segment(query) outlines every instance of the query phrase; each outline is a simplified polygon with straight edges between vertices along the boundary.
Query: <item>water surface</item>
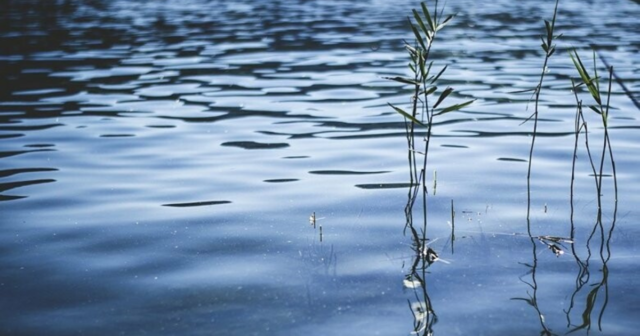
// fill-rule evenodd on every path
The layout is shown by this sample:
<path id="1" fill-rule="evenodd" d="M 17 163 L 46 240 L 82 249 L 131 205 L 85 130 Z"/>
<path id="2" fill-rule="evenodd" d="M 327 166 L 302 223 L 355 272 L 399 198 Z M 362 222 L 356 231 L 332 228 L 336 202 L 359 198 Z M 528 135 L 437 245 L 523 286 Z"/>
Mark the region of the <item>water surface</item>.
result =
<path id="1" fill-rule="evenodd" d="M 430 246 L 445 262 L 432 263 L 421 284 L 411 277 L 414 254 L 410 235 L 403 233 L 409 184 L 404 120 L 386 104 L 409 105 L 411 89 L 382 77 L 409 75 L 402 41 L 413 39 L 405 18 L 419 2 L 353 1 L 0 1 L 0 6 L 0 287 L 0 333 L 8 335 L 144 334 L 245 335 L 406 335 L 412 333 L 446 335 L 566 334 L 636 335 L 638 328 L 638 205 L 640 193 L 638 115 L 640 5 L 628 0 L 606 2 L 561 0 L 557 28 L 562 34 L 542 91 L 541 119 L 533 163 L 531 237 L 527 233 L 526 171 L 532 129 L 530 95 L 512 93 L 536 86 L 543 60 L 538 39 L 553 11 L 553 1 L 448 1 L 446 11 L 459 14 L 439 35 L 432 53 L 437 68 L 448 65 L 438 92 L 449 86 L 457 89 L 447 103 L 478 99 L 462 111 L 437 117 L 428 168 Z M 566 50 L 575 47 L 591 65 L 591 46 L 597 46 L 596 64 L 602 74 L 606 63 L 615 68 L 610 125 L 619 189 L 616 213 L 610 176 L 605 179 L 603 220 L 596 219 L 596 190 L 583 145 L 578 153 L 573 222 L 569 202 L 575 107 L 569 77 L 577 77 Z M 564 255 L 557 256 L 537 236 L 568 237 L 575 228 L 575 244 L 563 244 Z M 590 146 L 600 149 L 603 131 L 597 115 L 589 113 Z M 412 311 L 428 298 L 434 313 L 426 317 Z M 451 200 L 455 203 L 455 231 L 451 231 Z M 419 205 L 413 222 L 421 228 L 422 216 Z M 310 225 L 308 216 L 316 212 L 317 228 Z"/>

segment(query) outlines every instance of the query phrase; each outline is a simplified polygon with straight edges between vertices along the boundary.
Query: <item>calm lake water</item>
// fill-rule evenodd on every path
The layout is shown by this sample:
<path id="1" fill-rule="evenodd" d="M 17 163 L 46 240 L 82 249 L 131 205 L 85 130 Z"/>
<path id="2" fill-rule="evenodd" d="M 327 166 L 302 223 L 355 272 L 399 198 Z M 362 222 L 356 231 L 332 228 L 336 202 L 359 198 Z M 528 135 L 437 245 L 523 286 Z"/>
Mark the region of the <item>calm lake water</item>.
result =
<path id="1" fill-rule="evenodd" d="M 536 86 L 543 60 L 539 36 L 544 33 L 543 19 L 552 18 L 554 1 L 449 0 L 445 12 L 459 14 L 438 36 L 433 48 L 434 70 L 449 65 L 439 83 L 439 92 L 448 86 L 457 89 L 446 104 L 478 99 L 462 111 L 436 117 L 427 173 L 429 247 L 441 257 L 416 279 L 411 237 L 405 230 L 409 175 L 404 120 L 387 105 L 409 106 L 411 89 L 382 77 L 409 75 L 403 41 L 414 39 L 405 19 L 419 1 L 276 1 L 122 1 L 0 1 L 0 335 L 460 335 L 528 335 L 551 334 L 634 335 L 640 332 L 640 265 L 638 241 L 640 237 L 640 110 L 634 102 L 640 100 L 640 4 L 627 0 L 596 1 L 560 0 L 557 29 L 561 34 L 541 93 L 541 118 L 533 163 L 530 228 L 527 232 L 527 163 L 532 131 L 530 93 L 513 94 Z M 614 66 L 616 78 L 612 86 L 610 131 L 619 187 L 616 210 L 610 166 L 605 165 L 602 221 L 597 221 L 597 193 L 582 136 L 576 168 L 573 222 L 569 203 L 576 103 L 568 79 L 577 76 L 566 50 L 576 48 L 590 69 L 593 63 L 590 44 L 597 47 L 596 63 L 602 76 L 606 64 Z M 590 143 L 595 161 L 600 159 L 603 131 L 599 116 L 586 109 Z M 538 236 L 569 237 L 574 226 L 574 241 L 555 244 Z M 414 223 L 422 228 L 421 201 L 416 204 Z M 451 224 L 451 202 L 455 207 L 454 231 Z M 551 244 L 566 252 L 556 257 Z M 315 211 L 316 228 L 308 220 Z"/>

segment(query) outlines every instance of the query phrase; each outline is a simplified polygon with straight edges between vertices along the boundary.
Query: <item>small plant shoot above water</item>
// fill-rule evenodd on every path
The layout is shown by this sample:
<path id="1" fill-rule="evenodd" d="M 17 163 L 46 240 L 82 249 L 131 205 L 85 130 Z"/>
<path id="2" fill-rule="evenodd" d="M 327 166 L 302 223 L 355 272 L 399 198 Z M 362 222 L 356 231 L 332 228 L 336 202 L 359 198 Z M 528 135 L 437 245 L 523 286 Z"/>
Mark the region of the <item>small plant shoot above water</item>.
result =
<path id="1" fill-rule="evenodd" d="M 450 86 L 440 90 L 437 85 L 439 79 L 447 69 L 447 64 L 438 71 L 433 70 L 434 63 L 431 59 L 431 51 L 439 31 L 452 21 L 456 15 L 443 16 L 444 9 L 435 1 L 431 12 L 425 2 L 421 3 L 420 10 L 412 9 L 412 17 L 406 18 L 415 38 L 414 43 L 405 43 L 410 62 L 407 64 L 413 77 L 387 77 L 387 79 L 412 86 L 413 92 L 410 98 L 411 103 L 408 111 L 402 108 L 389 103 L 394 110 L 405 118 L 406 133 L 408 148 L 408 155 L 410 182 L 412 186 L 423 186 L 423 210 L 424 220 L 421 236 L 411 225 L 407 225 L 413 235 L 418 251 L 422 250 L 422 244 L 426 241 L 427 217 L 426 219 L 427 200 L 426 173 L 428 157 L 432 134 L 433 118 L 440 115 L 459 110 L 471 104 L 474 100 L 445 106 L 445 101 L 455 91 Z M 424 149 L 417 148 L 418 141 L 421 137 L 416 134 L 416 127 L 425 128 Z M 418 188 L 410 190 L 409 205 L 413 205 L 418 194 Z M 419 170 L 419 160 L 417 155 L 422 155 L 421 167 Z M 436 184 L 434 171 L 434 194 Z"/>
<path id="2" fill-rule="evenodd" d="M 411 183 L 424 183 L 424 173 L 427 164 L 429 147 L 432 133 L 433 117 L 447 113 L 459 110 L 471 104 L 475 100 L 470 100 L 465 102 L 444 107 L 442 106 L 445 101 L 455 90 L 450 87 L 438 91 L 437 81 L 446 72 L 447 64 L 437 72 L 432 71 L 434 63 L 430 58 L 430 53 L 438 32 L 451 22 L 455 15 L 449 15 L 443 18 L 443 8 L 439 8 L 438 1 L 434 1 L 434 9 L 430 12 L 425 2 L 421 3 L 421 12 L 413 8 L 412 12 L 414 21 L 410 18 L 406 18 L 415 37 L 415 42 L 404 44 L 410 59 L 408 66 L 413 77 L 387 77 L 387 79 L 413 86 L 413 92 L 409 111 L 389 103 L 393 109 L 407 120 L 407 138 L 408 142 Z M 415 131 L 416 127 L 421 127 L 426 129 L 425 147 L 422 153 L 416 147 L 416 136 Z M 423 154 L 422 171 L 418 172 L 416 154 Z"/>

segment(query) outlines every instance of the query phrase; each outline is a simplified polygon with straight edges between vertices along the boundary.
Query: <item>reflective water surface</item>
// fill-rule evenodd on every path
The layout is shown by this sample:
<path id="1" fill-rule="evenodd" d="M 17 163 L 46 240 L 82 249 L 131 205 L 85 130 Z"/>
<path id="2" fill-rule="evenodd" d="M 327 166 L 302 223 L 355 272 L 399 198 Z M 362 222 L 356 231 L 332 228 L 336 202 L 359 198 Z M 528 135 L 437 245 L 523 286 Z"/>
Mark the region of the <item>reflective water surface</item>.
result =
<path id="1" fill-rule="evenodd" d="M 505 335 L 572 334 L 633 335 L 638 333 L 640 269 L 638 258 L 640 183 L 639 127 L 640 73 L 640 4 L 629 0 L 597 1 L 560 0 L 557 31 L 562 33 L 543 88 L 539 134 L 533 159 L 531 235 L 527 234 L 527 161 L 532 132 L 530 94 L 514 94 L 536 86 L 543 60 L 539 37 L 552 14 L 554 1 L 448 1 L 445 11 L 459 14 L 440 34 L 433 48 L 434 67 L 448 66 L 439 88 L 455 87 L 450 104 L 476 98 L 474 105 L 436 119 L 428 169 L 430 249 L 440 257 L 434 262 L 415 256 L 410 235 L 404 231 L 410 188 L 404 120 L 386 104 L 409 105 L 411 89 L 382 77 L 409 75 L 403 41 L 414 39 L 405 19 L 418 1 L 244 1 L 0 0 L 0 333 L 4 335 L 266 335 L 427 335 Z M 598 222 L 595 185 L 583 144 L 577 154 L 573 222 L 569 203 L 576 103 L 568 79 L 577 76 L 566 50 L 576 48 L 591 68 L 591 46 L 597 47 L 596 65 L 615 67 L 610 132 L 619 183 L 618 202 L 615 208 L 610 166 L 605 166 L 603 217 Z M 589 142 L 599 159 L 603 130 L 599 117 L 588 110 Z M 573 227 L 573 244 L 548 238 L 571 236 Z M 415 212 L 414 224 L 422 226 L 421 211 Z"/>

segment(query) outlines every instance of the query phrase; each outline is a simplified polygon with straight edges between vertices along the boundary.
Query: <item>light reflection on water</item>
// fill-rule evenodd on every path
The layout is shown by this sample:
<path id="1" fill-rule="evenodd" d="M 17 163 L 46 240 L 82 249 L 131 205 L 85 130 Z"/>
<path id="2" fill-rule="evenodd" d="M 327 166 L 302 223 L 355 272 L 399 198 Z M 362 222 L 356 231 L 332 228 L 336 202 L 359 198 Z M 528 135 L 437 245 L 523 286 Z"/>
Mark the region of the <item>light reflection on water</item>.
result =
<path id="1" fill-rule="evenodd" d="M 40 2 L 3 0 L 0 12 L 0 202 L 2 235 L 0 239 L 1 334 L 362 334 L 403 335 L 412 332 L 415 320 L 407 301 L 415 303 L 415 292 L 403 285 L 414 259 L 410 237 L 402 235 L 408 178 L 403 121 L 386 104 L 409 104 L 408 88 L 382 78 L 408 73 L 401 40 L 412 38 L 404 18 L 418 2 L 251 1 L 60 1 Z M 465 111 L 443 115 L 436 123 L 428 176 L 437 171 L 438 191 L 430 200 L 430 246 L 447 262 L 430 264 L 423 281 L 437 319 L 430 327 L 435 334 L 537 334 L 546 328 L 561 335 L 585 323 L 583 312 L 591 307 L 590 333 L 629 335 L 637 331 L 637 246 L 638 158 L 637 107 L 618 85 L 613 86 L 611 132 L 620 185 L 617 225 L 608 244 L 590 236 L 595 219 L 595 193 L 584 151 L 579 153 L 575 202 L 576 252 L 557 257 L 543 244 L 522 234 L 526 232 L 526 161 L 531 125 L 520 125 L 531 113 L 527 95 L 512 94 L 535 85 L 541 63 L 538 36 L 553 7 L 536 1 L 476 3 L 450 0 L 447 11 L 459 13 L 433 51 L 437 66 L 450 65 L 440 84 L 457 88 L 449 103 L 479 99 Z M 568 78 L 576 75 L 563 51 L 554 57 L 542 96 L 541 126 L 534 160 L 532 234 L 565 237 L 570 234 L 569 191 L 575 105 Z M 639 5 L 621 0 L 608 4 L 561 0 L 558 28 L 564 33 L 558 48 L 596 46 L 634 96 L 638 89 Z M 613 219 L 610 189 L 605 190 L 604 232 Z M 314 211 L 322 218 L 323 238 L 306 220 Z M 457 210 L 455 240 L 450 238 L 450 205 L 453 198 Z M 596 117 L 590 116 L 593 147 L 601 141 Z"/>

